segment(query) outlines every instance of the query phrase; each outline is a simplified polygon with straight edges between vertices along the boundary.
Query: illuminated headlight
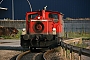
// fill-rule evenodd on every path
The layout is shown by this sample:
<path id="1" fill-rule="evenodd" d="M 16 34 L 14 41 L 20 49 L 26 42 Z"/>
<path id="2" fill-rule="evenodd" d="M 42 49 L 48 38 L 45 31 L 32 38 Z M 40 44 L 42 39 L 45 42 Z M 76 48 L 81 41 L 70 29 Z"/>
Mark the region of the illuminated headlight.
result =
<path id="1" fill-rule="evenodd" d="M 53 28 L 53 35 L 56 35 L 56 28 Z"/>
<path id="2" fill-rule="evenodd" d="M 26 29 L 24 27 L 22 30 L 22 35 L 25 35 L 26 33 Z"/>
<path id="3" fill-rule="evenodd" d="M 22 31 L 25 31 L 27 29 L 23 28 Z"/>
<path id="4" fill-rule="evenodd" d="M 40 17 L 37 18 L 40 19 Z"/>

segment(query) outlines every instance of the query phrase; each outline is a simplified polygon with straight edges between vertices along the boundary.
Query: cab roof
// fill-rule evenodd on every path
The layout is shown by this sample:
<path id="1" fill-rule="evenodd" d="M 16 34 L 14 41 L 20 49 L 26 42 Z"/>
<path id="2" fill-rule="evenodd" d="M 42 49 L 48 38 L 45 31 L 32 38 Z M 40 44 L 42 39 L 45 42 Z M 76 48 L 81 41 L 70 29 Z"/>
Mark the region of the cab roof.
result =
<path id="1" fill-rule="evenodd" d="M 45 12 L 50 12 L 57 13 L 63 15 L 65 15 L 61 13 L 61 12 L 49 10 L 45 10 Z M 34 12 L 42 12 L 42 10 L 37 10 L 39 11 L 31 11 Z M 31 13 L 29 12 L 28 12 L 26 13 Z"/>

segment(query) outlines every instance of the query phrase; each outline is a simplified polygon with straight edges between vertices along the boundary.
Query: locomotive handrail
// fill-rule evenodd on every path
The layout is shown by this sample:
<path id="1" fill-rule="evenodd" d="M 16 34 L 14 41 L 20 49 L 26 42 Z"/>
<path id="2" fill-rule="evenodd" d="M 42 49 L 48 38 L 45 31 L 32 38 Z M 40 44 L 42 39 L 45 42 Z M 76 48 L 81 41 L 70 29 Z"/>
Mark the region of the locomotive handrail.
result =
<path id="1" fill-rule="evenodd" d="M 33 21 L 47 21 L 45 22 L 50 21 L 51 21 L 53 20 L 48 20 L 44 19 L 46 20 L 30 20 Z"/>
<path id="2" fill-rule="evenodd" d="M 79 53 L 79 55 L 84 55 L 90 57 L 90 49 L 87 49 L 75 46 L 68 44 L 62 41 L 60 43 L 61 47 L 65 48 L 66 51 L 67 49 L 70 50 L 71 53 L 72 51 L 76 53 Z"/>

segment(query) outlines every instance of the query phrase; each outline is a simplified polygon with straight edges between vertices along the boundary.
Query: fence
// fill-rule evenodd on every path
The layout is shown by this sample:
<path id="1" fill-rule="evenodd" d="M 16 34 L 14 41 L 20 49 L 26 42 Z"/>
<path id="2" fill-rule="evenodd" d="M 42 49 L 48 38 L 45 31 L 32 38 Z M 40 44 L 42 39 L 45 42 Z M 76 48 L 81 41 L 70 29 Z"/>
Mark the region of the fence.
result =
<path id="1" fill-rule="evenodd" d="M 26 26 L 25 21 L 26 20 L 0 20 L 0 26 L 10 27 L 14 27 L 18 29 L 20 29 L 25 28 L 25 24 Z"/>
<path id="2" fill-rule="evenodd" d="M 89 32 L 90 32 L 90 20 L 64 20 L 64 31 L 67 32 L 86 32 L 84 33 Z"/>
<path id="3" fill-rule="evenodd" d="M 90 20 L 64 20 L 64 31 L 67 32 L 86 32 L 84 33 L 90 32 Z M 18 29 L 19 29 L 25 28 L 25 20 L 0 20 L 0 26 L 14 27 Z"/>
<path id="4" fill-rule="evenodd" d="M 74 46 L 69 43 L 74 42 L 72 43 L 80 42 L 81 44 L 82 39 L 80 38 L 76 38 L 78 39 L 72 39 L 74 40 L 70 39 L 72 40 L 62 41 L 60 42 L 61 52 L 61 57 L 62 55 L 64 59 L 67 60 L 82 60 L 81 56 L 83 55 L 89 57 L 90 57 L 90 49 L 81 48 L 81 47 Z M 79 59 L 74 58 L 74 53 L 77 53 L 78 54 L 77 58 Z M 70 53 L 67 54 L 67 53 L 69 49 Z M 67 56 L 68 54 L 69 56 L 70 57 Z M 84 60 L 84 59 L 83 58 L 83 60 Z"/>

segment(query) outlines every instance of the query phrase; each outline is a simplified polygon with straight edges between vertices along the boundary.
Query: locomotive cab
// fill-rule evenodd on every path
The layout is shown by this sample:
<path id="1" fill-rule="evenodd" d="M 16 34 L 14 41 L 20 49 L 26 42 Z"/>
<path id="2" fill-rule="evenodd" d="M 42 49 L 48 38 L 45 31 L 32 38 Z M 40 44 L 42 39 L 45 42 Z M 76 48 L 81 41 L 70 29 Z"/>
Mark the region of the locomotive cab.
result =
<path id="1" fill-rule="evenodd" d="M 26 15 L 26 33 L 25 33 L 21 35 L 21 46 L 25 48 L 25 47 L 28 48 L 35 48 L 48 47 L 56 43 L 58 44 L 59 43 L 58 39 L 59 40 L 58 38 L 60 38 L 64 35 L 62 34 L 63 32 L 63 21 L 62 20 L 63 14 L 62 14 L 58 12 L 44 10 L 40 10 L 40 11 L 27 12 Z"/>

